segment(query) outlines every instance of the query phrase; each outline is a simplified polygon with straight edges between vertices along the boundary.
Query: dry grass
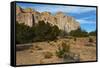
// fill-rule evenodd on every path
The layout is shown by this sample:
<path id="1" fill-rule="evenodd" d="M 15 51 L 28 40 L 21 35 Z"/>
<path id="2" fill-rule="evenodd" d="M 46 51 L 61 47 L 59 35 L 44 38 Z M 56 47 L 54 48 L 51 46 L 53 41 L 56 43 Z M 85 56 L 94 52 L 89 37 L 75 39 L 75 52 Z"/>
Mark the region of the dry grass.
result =
<path id="1" fill-rule="evenodd" d="M 58 47 L 62 46 L 60 45 L 62 41 L 67 41 L 65 42 L 66 44 L 69 43 L 70 45 L 70 52 L 72 52 L 76 54 L 79 54 L 80 56 L 80 61 L 95 61 L 96 59 L 96 43 L 93 43 L 96 41 L 94 37 L 93 42 L 89 42 L 89 38 L 77 38 L 77 40 L 62 38 L 64 39 L 60 39 L 55 41 L 49 41 L 49 43 L 47 42 L 39 42 L 33 43 L 33 47 L 32 48 L 21 51 L 17 51 L 16 54 L 16 61 L 17 65 L 34 64 L 40 64 L 55 63 L 60 63 L 65 61 L 61 58 L 58 58 L 55 53 L 57 51 Z M 86 46 L 88 43 L 92 45 L 94 46 Z"/>
<path id="2" fill-rule="evenodd" d="M 44 57 L 48 59 L 48 58 L 52 58 L 53 54 L 50 52 L 44 52 Z"/>

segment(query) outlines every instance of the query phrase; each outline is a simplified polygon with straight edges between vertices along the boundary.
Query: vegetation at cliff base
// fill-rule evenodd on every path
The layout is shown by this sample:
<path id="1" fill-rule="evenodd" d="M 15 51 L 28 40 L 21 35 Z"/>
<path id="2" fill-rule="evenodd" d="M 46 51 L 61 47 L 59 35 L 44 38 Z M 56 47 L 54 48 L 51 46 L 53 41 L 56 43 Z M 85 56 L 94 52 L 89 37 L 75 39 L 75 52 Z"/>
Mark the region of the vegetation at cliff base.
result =
<path id="1" fill-rule="evenodd" d="M 58 27 L 56 25 L 52 26 L 51 24 L 47 22 L 48 23 L 44 23 L 44 21 L 39 21 L 39 23 L 32 27 L 33 31 L 35 35 L 34 41 L 39 41 L 52 40 L 57 39 L 55 38 L 59 35 L 59 31 L 60 31 Z"/>
<path id="2" fill-rule="evenodd" d="M 39 23 L 34 25 L 35 26 L 30 27 L 22 23 L 18 24 L 20 23 L 16 22 L 16 42 L 17 44 L 26 43 L 34 42 L 41 41 L 53 40 L 56 39 L 59 34 L 59 30 L 60 31 L 58 27 L 55 25 L 54 26 L 47 22 L 48 23 L 44 23 L 44 21 L 39 21 Z"/>
<path id="3" fill-rule="evenodd" d="M 87 31 L 86 33 L 86 31 L 81 29 L 81 28 L 76 29 L 78 30 L 74 30 L 69 33 L 71 35 L 69 36 L 80 37 L 88 37 L 89 36 Z"/>
<path id="4" fill-rule="evenodd" d="M 54 40 L 58 37 L 56 36 L 61 36 L 62 38 L 62 35 L 68 36 L 79 37 L 85 37 L 92 36 L 96 36 L 96 31 L 89 32 L 89 33 L 84 30 L 83 30 L 80 28 L 76 29 L 78 30 L 73 30 L 70 32 L 68 33 L 70 34 L 66 33 L 66 34 L 60 30 L 56 25 L 52 25 L 49 23 L 48 22 L 46 23 L 43 21 L 39 21 L 39 23 L 34 25 L 35 26 L 30 27 L 24 24 L 25 23 L 20 23 L 20 25 L 17 21 L 16 24 L 16 42 L 17 44 L 28 43 L 41 41 L 45 41 Z M 61 34 L 59 33 L 64 33 L 64 34 L 59 35 Z"/>
<path id="5" fill-rule="evenodd" d="M 88 34 L 91 36 L 96 36 L 96 29 L 95 31 L 92 31 Z"/>
<path id="6" fill-rule="evenodd" d="M 23 24 L 18 24 L 18 22 L 16 22 L 16 43 L 19 43 L 17 44 L 22 43 L 32 42 L 33 37 L 35 36 L 33 32 L 32 33 L 32 29 L 28 26 L 27 26 L 22 23 Z"/>

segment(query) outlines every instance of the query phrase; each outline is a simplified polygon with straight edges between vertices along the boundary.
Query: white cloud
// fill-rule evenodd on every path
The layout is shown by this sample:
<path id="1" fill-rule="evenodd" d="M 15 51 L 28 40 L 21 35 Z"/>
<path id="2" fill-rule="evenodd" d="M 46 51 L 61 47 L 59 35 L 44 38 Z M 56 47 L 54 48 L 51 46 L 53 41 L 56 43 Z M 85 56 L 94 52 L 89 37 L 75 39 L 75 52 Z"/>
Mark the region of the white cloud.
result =
<path id="1" fill-rule="evenodd" d="M 96 24 L 96 21 L 90 20 L 81 19 L 77 19 L 77 21 L 81 24 Z"/>
<path id="2" fill-rule="evenodd" d="M 94 19 L 95 21 L 95 16 L 87 16 L 89 17 L 85 17 L 81 18 L 86 20 L 89 19 Z"/>
<path id="3" fill-rule="evenodd" d="M 85 12 L 89 12 L 89 11 L 96 11 L 96 8 L 93 7 L 80 7 L 80 6 L 62 6 L 62 5 L 42 5 L 42 8 L 41 7 L 39 8 L 39 7 L 37 8 L 37 10 L 42 12 L 42 11 L 58 12 L 58 11 L 67 12 L 67 13 L 76 13 L 76 14 L 85 13 Z M 38 6 L 38 5 L 37 5 Z M 35 7 L 34 8 L 35 8 Z"/>
<path id="4" fill-rule="evenodd" d="M 96 11 L 96 8 L 94 7 L 87 7 L 73 6 L 69 6 L 65 5 L 67 6 L 61 5 L 54 5 L 40 4 L 33 4 L 25 3 L 23 4 L 17 4 L 22 6 L 20 7 L 26 8 L 24 7 L 29 8 L 27 7 L 31 8 L 36 9 L 36 10 L 41 12 L 46 11 L 52 12 L 56 12 L 60 11 L 68 13 L 76 13 L 77 14 L 91 11 Z"/>
<path id="5" fill-rule="evenodd" d="M 82 13 L 83 13 L 91 11 L 96 11 L 96 8 L 88 7 L 72 7 L 70 8 L 69 6 L 69 11 L 67 12 L 72 13 L 79 13 L 77 14 Z M 68 9 L 68 8 L 67 7 L 67 9 Z"/>

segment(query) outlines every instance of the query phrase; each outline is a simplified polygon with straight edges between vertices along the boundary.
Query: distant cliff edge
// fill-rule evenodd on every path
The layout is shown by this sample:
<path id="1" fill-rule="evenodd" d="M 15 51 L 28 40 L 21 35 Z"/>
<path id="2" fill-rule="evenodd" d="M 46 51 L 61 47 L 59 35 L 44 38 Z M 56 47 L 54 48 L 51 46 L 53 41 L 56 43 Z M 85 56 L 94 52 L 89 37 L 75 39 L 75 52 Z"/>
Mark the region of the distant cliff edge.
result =
<path id="1" fill-rule="evenodd" d="M 31 27 L 35 25 L 34 24 L 38 23 L 40 21 L 44 21 L 46 24 L 47 22 L 53 25 L 57 25 L 59 29 L 63 30 L 67 32 L 71 32 L 70 31 L 78 29 L 80 26 L 79 22 L 76 21 L 75 18 L 74 18 L 70 16 L 64 15 L 64 13 L 62 12 L 58 12 L 54 15 L 53 15 L 49 12 L 41 12 L 41 13 L 33 9 L 29 8 L 24 9 L 19 6 L 16 6 L 16 21 L 18 21 L 18 23 L 25 23 L 23 24 L 27 25 Z"/>

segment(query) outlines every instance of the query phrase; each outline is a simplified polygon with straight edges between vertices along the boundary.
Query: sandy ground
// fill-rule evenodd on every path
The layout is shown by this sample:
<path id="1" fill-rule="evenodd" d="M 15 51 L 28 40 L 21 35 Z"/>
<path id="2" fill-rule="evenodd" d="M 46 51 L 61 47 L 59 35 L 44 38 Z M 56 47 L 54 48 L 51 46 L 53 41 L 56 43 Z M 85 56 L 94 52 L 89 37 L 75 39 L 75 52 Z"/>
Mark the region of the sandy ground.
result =
<path id="1" fill-rule="evenodd" d="M 16 61 L 17 65 L 21 65 L 36 64 L 40 64 L 55 63 L 60 63 L 64 62 L 63 58 L 58 58 L 55 54 L 55 53 L 58 48 L 59 45 L 60 47 L 60 43 L 63 41 L 67 41 L 65 42 L 70 44 L 70 51 L 72 52 L 80 55 L 80 61 L 95 61 L 96 59 L 96 45 L 95 40 L 94 38 L 94 42 L 90 43 L 93 45 L 87 46 L 85 45 L 89 43 L 88 40 L 88 38 L 77 38 L 77 40 L 75 41 L 72 39 L 62 39 L 54 41 L 44 42 L 40 42 L 32 43 L 32 47 L 29 48 L 21 51 L 17 51 L 16 54 Z M 49 58 L 45 58 L 45 53 L 48 52 L 52 53 L 52 56 Z"/>

